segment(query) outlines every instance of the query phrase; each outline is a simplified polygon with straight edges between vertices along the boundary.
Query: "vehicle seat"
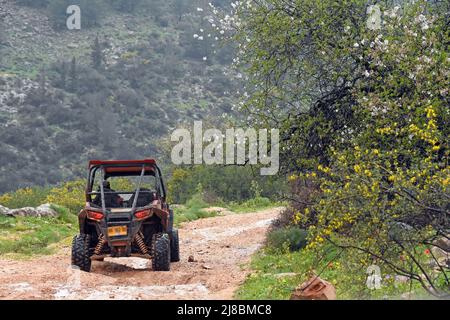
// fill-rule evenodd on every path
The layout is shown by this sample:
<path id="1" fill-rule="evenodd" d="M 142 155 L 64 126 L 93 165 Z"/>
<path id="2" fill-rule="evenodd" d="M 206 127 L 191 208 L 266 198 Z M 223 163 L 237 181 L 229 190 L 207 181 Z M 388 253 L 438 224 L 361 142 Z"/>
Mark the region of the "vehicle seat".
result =
<path id="1" fill-rule="evenodd" d="M 154 192 L 150 192 L 152 191 L 150 189 L 142 188 L 139 190 L 141 191 L 138 196 L 136 207 L 144 207 L 148 205 L 155 200 L 154 197 Z M 134 201 L 135 195 L 134 193 L 129 200 L 129 205 L 132 206 Z M 146 192 L 141 192 L 144 191 Z"/>
<path id="2" fill-rule="evenodd" d="M 114 208 L 119 207 L 119 201 L 120 197 L 116 194 L 106 194 L 104 195 L 105 199 L 105 207 L 108 208 Z M 102 206 L 101 197 L 100 195 L 97 195 L 93 201 L 93 204 L 100 207 Z M 110 192 L 114 192 L 114 190 L 105 188 L 104 191 L 105 193 Z M 101 189 L 97 190 L 100 191 L 100 190 Z"/>
<path id="3" fill-rule="evenodd" d="M 119 196 L 116 194 L 105 194 L 105 206 L 108 208 L 115 208 L 119 207 Z M 107 190 L 107 191 L 111 192 L 111 190 Z M 106 192 L 106 190 L 104 191 Z"/>
<path id="4" fill-rule="evenodd" d="M 117 195 L 113 194 L 105 194 L 105 206 L 108 208 L 114 208 L 118 207 L 118 205 L 115 200 L 117 200 Z"/>

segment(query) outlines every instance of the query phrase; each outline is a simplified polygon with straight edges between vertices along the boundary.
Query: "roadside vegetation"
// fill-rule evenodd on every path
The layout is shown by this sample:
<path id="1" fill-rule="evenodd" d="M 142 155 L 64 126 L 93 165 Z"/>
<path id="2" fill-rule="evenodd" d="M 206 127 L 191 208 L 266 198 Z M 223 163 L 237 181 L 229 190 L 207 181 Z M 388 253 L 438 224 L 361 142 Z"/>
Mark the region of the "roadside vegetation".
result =
<path id="1" fill-rule="evenodd" d="M 191 197 L 184 205 L 177 205 L 173 208 L 175 215 L 175 220 L 174 222 L 177 226 L 184 222 L 196 220 L 202 218 L 212 217 L 216 215 L 215 212 L 208 212 L 203 210 L 209 206 L 203 199 L 202 193 L 198 192 Z"/>
<path id="2" fill-rule="evenodd" d="M 298 228 L 308 232 L 306 247 L 299 253 L 256 258 L 255 268 L 267 271 L 261 261 L 286 266 L 270 270 L 307 271 L 306 264 L 311 254 L 318 254 L 331 246 L 342 255 L 333 259 L 332 263 L 341 263 L 339 275 L 323 273 L 325 280 L 334 280 L 340 297 L 346 297 L 345 290 L 350 289 L 356 298 L 363 288 L 368 268 L 375 265 L 381 268 L 383 276 L 406 277 L 416 293 L 422 290 L 437 298 L 450 298 L 450 244 L 450 144 L 450 117 L 449 108 L 448 1 L 376 1 L 380 13 L 378 26 L 365 0 L 335 1 L 299 0 L 287 1 L 270 0 L 259 3 L 241 3 L 231 13 L 217 14 L 213 23 L 219 23 L 226 29 L 230 41 L 237 41 L 240 49 L 234 65 L 248 75 L 247 94 L 241 101 L 241 111 L 248 116 L 247 125 L 260 123 L 262 128 L 280 128 L 280 169 L 289 176 L 291 204 L 288 223 L 279 228 Z M 359 287 L 349 288 L 344 276 L 360 278 Z M 314 268 L 318 272 L 328 266 L 329 261 L 318 259 Z M 242 296 L 253 294 L 248 281 Z M 367 297 L 379 295 L 376 290 Z"/>
<path id="3" fill-rule="evenodd" d="M 250 266 L 252 272 L 241 287 L 235 293 L 235 298 L 244 300 L 253 299 L 269 299 L 282 300 L 289 299 L 293 291 L 300 284 L 308 280 L 313 276 L 318 276 L 335 286 L 338 299 L 407 299 L 411 298 L 428 299 L 433 298 L 420 284 L 405 276 L 400 276 L 388 268 L 381 268 L 381 287 L 376 290 L 369 289 L 367 282 L 367 261 L 355 259 L 352 253 L 327 243 L 319 248 L 311 249 L 308 245 L 309 234 L 307 230 L 293 223 L 295 210 L 288 208 L 281 213 L 278 219 L 273 222 L 268 232 L 265 245 L 252 259 Z M 424 260 L 430 258 L 430 253 L 426 249 L 421 252 L 420 258 Z"/>
<path id="4" fill-rule="evenodd" d="M 251 212 L 273 207 L 284 205 L 285 203 L 280 200 L 284 191 L 286 190 L 286 186 L 281 177 L 262 177 L 254 173 L 249 167 L 221 166 L 194 166 L 174 169 L 172 173 L 171 178 L 168 182 L 169 203 L 180 203 L 185 205 L 176 206 L 175 212 L 177 213 L 176 222 L 181 222 L 194 220 L 199 217 L 215 216 L 215 212 L 207 212 L 203 209 L 209 207 L 218 207 L 225 208 L 236 213 L 240 213 Z"/>
<path id="5" fill-rule="evenodd" d="M 28 207 L 36 207 L 45 203 L 51 203 L 53 209 L 59 213 L 58 218 L 18 217 L 0 216 L 0 255 L 13 254 L 24 256 L 39 254 L 50 254 L 57 243 L 70 238 L 78 232 L 77 219 L 76 215 L 84 205 L 85 180 L 80 179 L 63 183 L 57 186 L 49 187 L 28 187 L 0 195 L 0 205 L 12 209 Z M 258 177 L 254 178 L 247 172 L 247 168 L 235 169 L 224 169 L 221 173 L 228 172 L 228 179 L 235 179 L 234 174 L 241 172 L 241 185 L 248 185 L 250 190 L 246 193 L 232 192 L 221 197 L 213 190 L 214 181 L 208 179 L 216 179 L 217 175 L 211 169 L 205 168 L 188 169 L 177 169 L 168 181 L 169 193 L 175 214 L 175 225 L 180 226 L 182 223 L 204 218 L 217 216 L 217 211 L 205 210 L 209 207 L 220 207 L 236 213 L 251 212 L 282 205 L 275 200 L 262 196 L 262 193 L 268 194 L 270 184 L 260 187 L 257 181 L 263 181 Z M 116 190 L 134 189 L 127 179 L 116 179 L 111 187 Z M 216 180 L 216 185 L 225 187 L 223 180 Z M 197 177 L 198 172 L 203 173 Z M 209 172 L 209 177 L 204 173 Z M 171 190 L 176 190 L 172 195 Z M 182 202 L 174 202 L 178 199 Z M 201 184 L 205 184 L 206 188 Z"/>
<path id="6" fill-rule="evenodd" d="M 284 300 L 289 299 L 294 289 L 314 275 L 317 275 L 334 285 L 336 289 L 337 298 L 342 300 L 351 299 L 432 299 L 431 295 L 424 290 L 418 283 L 390 272 L 386 269 L 382 269 L 383 278 L 381 288 L 376 290 L 370 290 L 366 284 L 367 278 L 366 269 L 361 264 L 353 262 L 352 257 L 343 253 L 339 256 L 340 251 L 333 246 L 325 246 L 320 253 L 305 249 L 291 252 L 288 248 L 276 249 L 270 247 L 263 250 L 253 257 L 250 266 L 254 271 L 237 291 L 235 297 L 242 300 L 255 299 L 267 299 Z"/>
<path id="7" fill-rule="evenodd" d="M 0 216 L 0 255 L 8 255 L 12 257 L 21 257 L 42 254 L 48 254 L 52 253 L 56 243 L 72 237 L 77 231 L 77 218 L 68 209 L 55 205 L 51 207 L 59 213 L 58 217 L 12 217 Z"/>

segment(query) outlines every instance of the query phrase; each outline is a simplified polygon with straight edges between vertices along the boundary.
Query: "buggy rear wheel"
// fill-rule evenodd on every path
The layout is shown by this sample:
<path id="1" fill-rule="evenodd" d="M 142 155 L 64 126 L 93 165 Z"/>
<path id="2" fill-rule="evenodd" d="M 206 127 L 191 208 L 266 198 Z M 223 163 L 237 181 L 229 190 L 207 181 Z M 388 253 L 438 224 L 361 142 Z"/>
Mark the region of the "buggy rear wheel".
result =
<path id="1" fill-rule="evenodd" d="M 172 232 L 172 237 L 170 243 L 170 257 L 171 262 L 179 262 L 180 260 L 179 238 L 178 233 L 178 229 L 173 229 Z"/>
<path id="2" fill-rule="evenodd" d="M 153 235 L 152 242 L 152 263 L 153 271 L 170 271 L 170 239 L 168 233 L 158 233 Z"/>
<path id="3" fill-rule="evenodd" d="M 73 237 L 72 248 L 72 255 L 71 259 L 72 265 L 81 268 L 79 269 L 86 272 L 90 272 L 91 268 L 91 261 L 89 253 L 90 236 L 86 234 L 80 234 Z"/>

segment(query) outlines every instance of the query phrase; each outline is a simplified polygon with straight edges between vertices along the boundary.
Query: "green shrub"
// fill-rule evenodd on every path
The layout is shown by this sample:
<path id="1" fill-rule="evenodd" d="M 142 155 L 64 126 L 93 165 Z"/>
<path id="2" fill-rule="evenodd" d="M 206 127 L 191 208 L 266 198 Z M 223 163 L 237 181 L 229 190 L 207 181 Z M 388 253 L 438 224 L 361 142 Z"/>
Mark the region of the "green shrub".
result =
<path id="1" fill-rule="evenodd" d="M 175 224 L 177 225 L 183 222 L 191 221 L 203 218 L 211 217 L 217 215 L 213 212 L 208 212 L 203 209 L 209 206 L 203 199 L 203 195 L 201 192 L 197 192 L 188 200 L 184 206 L 179 206 L 175 207 L 174 211 L 175 215 Z"/>
<path id="2" fill-rule="evenodd" d="M 52 205 L 52 208 L 58 212 L 58 217 L 0 217 L 0 255 L 13 253 L 14 254 L 28 255 L 41 254 L 47 254 L 52 253 L 51 244 L 56 243 L 75 234 L 77 231 L 76 223 L 77 219 L 75 215 L 71 214 L 69 210 L 63 207 Z"/>
<path id="3" fill-rule="evenodd" d="M 59 186 L 55 187 L 50 190 L 45 202 L 52 203 L 69 209 L 74 213 L 78 213 L 83 207 L 85 203 L 85 189 L 86 185 L 84 180 L 80 179 L 78 180 L 70 181 L 66 182 Z"/>
<path id="4" fill-rule="evenodd" d="M 255 211 L 266 208 L 271 207 L 277 204 L 277 203 L 272 201 L 268 198 L 264 197 L 255 197 L 257 198 L 253 198 L 241 203 L 235 202 L 231 202 L 228 206 L 232 211 L 237 212 L 248 212 Z"/>
<path id="5" fill-rule="evenodd" d="M 77 216 L 77 215 L 72 212 L 67 208 L 60 206 L 52 204 L 50 207 L 58 213 L 58 215 L 57 220 L 63 223 L 71 224 L 76 225 L 78 221 Z"/>
<path id="6" fill-rule="evenodd" d="M 270 232 L 267 237 L 267 244 L 269 248 L 273 249 L 282 250 L 287 245 L 290 251 L 296 251 L 301 249 L 305 247 L 307 243 L 307 236 L 308 234 L 306 230 L 295 227 L 287 227 L 289 228 L 278 229 Z"/>
<path id="7" fill-rule="evenodd" d="M 279 198 L 279 194 L 286 187 L 282 176 L 259 176 L 252 172 L 252 167 L 224 166 L 199 166 L 201 165 L 188 168 L 175 168 L 168 182 L 168 194 L 172 203 L 185 203 L 196 192 L 196 188 L 199 183 L 202 185 L 204 193 L 210 198 L 219 198 L 226 202 L 234 201 L 240 203 L 249 199 L 263 197 L 273 199 Z"/>
<path id="8" fill-rule="evenodd" d="M 203 200 L 203 196 L 202 193 L 197 193 L 193 195 L 191 199 L 189 199 L 186 203 L 187 207 L 193 209 L 198 209 L 205 208 L 209 205 Z"/>
<path id="9" fill-rule="evenodd" d="M 13 209 L 27 207 L 36 207 L 44 203 L 46 203 L 46 199 L 51 189 L 47 187 L 33 187 L 31 188 L 27 187 L 13 192 L 7 193 L 0 195 L 0 205 Z"/>

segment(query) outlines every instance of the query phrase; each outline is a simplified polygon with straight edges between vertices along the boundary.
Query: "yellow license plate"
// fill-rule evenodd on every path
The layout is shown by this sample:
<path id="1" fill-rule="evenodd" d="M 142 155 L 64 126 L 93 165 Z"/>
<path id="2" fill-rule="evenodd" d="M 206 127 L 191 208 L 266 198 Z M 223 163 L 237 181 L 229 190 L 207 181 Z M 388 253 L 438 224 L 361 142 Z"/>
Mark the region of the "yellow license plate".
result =
<path id="1" fill-rule="evenodd" d="M 116 226 L 112 227 L 108 227 L 108 235 L 109 237 L 120 236 L 126 236 L 127 234 L 127 226 Z"/>

